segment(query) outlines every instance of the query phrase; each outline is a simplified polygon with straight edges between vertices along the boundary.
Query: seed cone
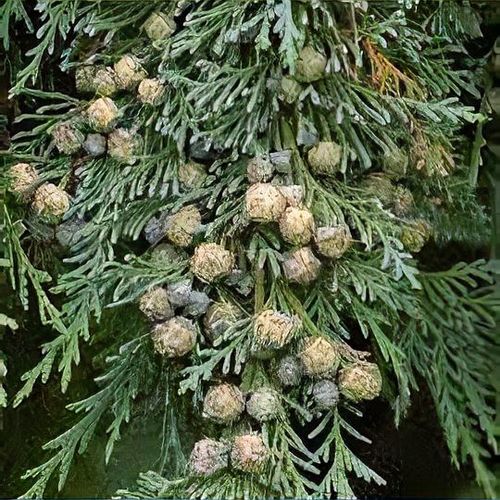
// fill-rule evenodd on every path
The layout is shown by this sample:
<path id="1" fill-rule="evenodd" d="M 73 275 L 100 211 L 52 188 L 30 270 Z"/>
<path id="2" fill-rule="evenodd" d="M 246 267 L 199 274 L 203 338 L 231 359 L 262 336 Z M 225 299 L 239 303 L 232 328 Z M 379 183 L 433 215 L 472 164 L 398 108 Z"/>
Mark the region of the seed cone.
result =
<path id="1" fill-rule="evenodd" d="M 20 195 L 25 195 L 30 191 L 34 184 L 38 179 L 38 175 L 36 169 L 28 163 L 19 163 L 12 166 L 9 171 L 9 176 L 11 181 L 10 188 L 11 191 Z"/>
<path id="2" fill-rule="evenodd" d="M 234 468 L 244 471 L 244 472 L 255 473 L 260 471 L 267 461 L 269 457 L 269 452 L 264 443 L 261 436 L 257 434 L 247 434 L 236 437 L 233 443 L 231 454 L 231 463 Z"/>
<path id="3" fill-rule="evenodd" d="M 280 398 L 277 392 L 268 388 L 261 388 L 252 393 L 246 405 L 247 413 L 252 417 L 259 422 L 264 422 L 275 419 L 278 414 L 281 407 Z"/>
<path id="4" fill-rule="evenodd" d="M 66 154 L 74 154 L 82 147 L 84 140 L 84 136 L 71 122 L 63 122 L 54 127 L 51 132 L 54 143 L 59 152 Z"/>
<path id="5" fill-rule="evenodd" d="M 340 360 L 340 356 L 339 349 L 330 341 L 323 337 L 310 337 L 305 340 L 302 351 L 299 356 L 301 361 L 304 372 L 307 375 L 315 377 L 328 375 L 335 370 Z"/>
<path id="6" fill-rule="evenodd" d="M 295 207 L 288 207 L 285 211 L 279 221 L 279 226 L 281 234 L 288 243 L 299 246 L 307 245 L 311 239 L 314 233 L 315 223 L 312 213 L 308 210 Z"/>
<path id="7" fill-rule="evenodd" d="M 334 259 L 340 258 L 350 247 L 352 243 L 352 238 L 350 230 L 348 226 L 344 224 L 335 226 L 318 228 L 315 239 L 318 250 L 324 256 Z"/>
<path id="8" fill-rule="evenodd" d="M 297 330 L 300 326 L 300 322 L 297 318 L 281 312 L 270 310 L 264 310 L 255 319 L 253 332 L 254 338 L 257 344 L 263 347 L 281 348 L 289 342 L 293 337 Z"/>
<path id="9" fill-rule="evenodd" d="M 378 367 L 375 363 L 361 362 L 348 366 L 340 371 L 338 381 L 339 387 L 342 394 L 354 401 L 367 400 L 371 400 L 375 398 L 380 394 L 382 386 L 382 378 Z"/>
<path id="10" fill-rule="evenodd" d="M 234 257 L 232 253 L 216 243 L 202 243 L 197 247 L 191 260 L 191 272 L 201 280 L 210 283 L 230 274 L 234 265 Z"/>
<path id="11" fill-rule="evenodd" d="M 108 151 L 111 157 L 123 163 L 133 164 L 136 160 L 135 156 L 139 151 L 141 140 L 137 134 L 129 130 L 118 128 L 108 135 Z"/>
<path id="12" fill-rule="evenodd" d="M 316 382 L 313 386 L 312 393 L 313 397 L 316 407 L 320 410 L 329 410 L 335 407 L 339 400 L 339 391 L 337 385 L 333 381 L 326 379 Z"/>
<path id="13" fill-rule="evenodd" d="M 308 162 L 312 170 L 318 174 L 329 175 L 336 174 L 340 169 L 340 164 L 342 156 L 342 147 L 338 144 L 334 142 L 318 142 L 308 153 Z"/>
<path id="14" fill-rule="evenodd" d="M 147 77 L 147 73 L 135 56 L 129 55 L 124 55 L 121 59 L 114 64 L 114 70 L 116 74 L 116 79 L 120 89 L 131 90 L 135 88 L 141 81 Z"/>
<path id="15" fill-rule="evenodd" d="M 118 117 L 118 109 L 114 102 L 108 97 L 102 97 L 93 102 L 88 108 L 86 113 L 89 124 L 94 130 L 101 132 L 106 132 L 111 129 Z"/>
<path id="16" fill-rule="evenodd" d="M 280 382 L 283 386 L 295 386 L 299 384 L 301 380 L 303 371 L 302 367 L 299 361 L 296 357 L 292 356 L 286 356 L 280 360 L 277 369 L 277 375 Z"/>
<path id="17" fill-rule="evenodd" d="M 203 416 L 219 424 L 229 423 L 237 419 L 243 413 L 245 406 L 243 395 L 238 387 L 227 383 L 211 387 L 208 391 L 205 397 L 203 407 Z"/>
<path id="18" fill-rule="evenodd" d="M 308 284 L 315 280 L 318 276 L 321 265 L 320 261 L 315 257 L 312 251 L 309 247 L 304 247 L 287 254 L 283 265 L 283 269 L 286 279 L 291 282 L 295 282 L 301 284 Z"/>
<path id="19" fill-rule="evenodd" d="M 33 207 L 36 212 L 41 215 L 45 215 L 57 217 L 61 217 L 68 211 L 70 204 L 70 199 L 66 192 L 50 182 L 42 185 L 35 191 L 33 201 Z"/>
<path id="20" fill-rule="evenodd" d="M 138 98 L 141 102 L 155 106 L 159 105 L 165 93 L 165 88 L 163 84 L 157 79 L 149 79 L 149 78 L 141 81 L 138 88 Z"/>
<path id="21" fill-rule="evenodd" d="M 210 305 L 204 317 L 204 321 L 203 322 L 206 334 L 209 340 L 213 343 L 229 328 L 235 324 L 241 317 L 241 312 L 237 306 L 224 302 L 216 302 Z"/>
<path id="22" fill-rule="evenodd" d="M 209 476 L 222 469 L 227 468 L 229 461 L 229 446 L 226 444 L 209 438 L 205 438 L 195 443 L 190 456 L 189 467 L 194 474 L 205 476 Z"/>
<path id="23" fill-rule="evenodd" d="M 163 323 L 160 323 L 155 326 L 152 333 L 152 338 L 155 350 L 160 354 L 169 358 L 181 357 L 187 354 L 194 348 L 196 341 L 196 330 L 192 322 L 182 317 L 174 317 Z"/>
<path id="24" fill-rule="evenodd" d="M 152 40 L 155 41 L 161 40 L 169 37 L 175 32 L 176 28 L 176 24 L 174 20 L 166 14 L 161 12 L 153 12 L 143 25 L 143 28 L 148 37 Z"/>
<path id="25" fill-rule="evenodd" d="M 287 204 L 286 199 L 277 187 L 271 184 L 263 183 L 252 184 L 248 190 L 246 196 L 246 208 L 249 218 L 256 221 L 265 222 L 277 221 L 285 210 Z"/>
<path id="26" fill-rule="evenodd" d="M 260 156 L 250 159 L 247 165 L 247 175 L 249 182 L 253 184 L 258 183 L 263 183 L 269 181 L 272 177 L 274 173 L 274 167 L 270 160 L 267 157 Z"/>
<path id="27" fill-rule="evenodd" d="M 194 235 L 195 235 L 201 224 L 201 215 L 198 209 L 192 204 L 181 209 L 175 214 L 169 217 L 167 224 L 166 235 L 169 241 L 175 245 L 183 248 L 188 246 L 192 243 Z"/>
<path id="28" fill-rule="evenodd" d="M 156 287 L 147 292 L 140 298 L 139 305 L 139 309 L 152 321 L 164 321 L 170 318 L 174 315 L 174 312 L 169 301 L 167 292 L 164 288 Z"/>
<path id="29" fill-rule="evenodd" d="M 305 46 L 300 53 L 296 65 L 295 77 L 299 82 L 310 83 L 319 80 L 324 76 L 327 64 L 327 58 L 310 46 Z"/>
<path id="30" fill-rule="evenodd" d="M 207 176 L 206 167 L 202 164 L 191 161 L 190 162 L 180 165 L 178 171 L 178 178 L 180 182 L 185 188 L 192 189 L 201 187 L 205 181 Z"/>

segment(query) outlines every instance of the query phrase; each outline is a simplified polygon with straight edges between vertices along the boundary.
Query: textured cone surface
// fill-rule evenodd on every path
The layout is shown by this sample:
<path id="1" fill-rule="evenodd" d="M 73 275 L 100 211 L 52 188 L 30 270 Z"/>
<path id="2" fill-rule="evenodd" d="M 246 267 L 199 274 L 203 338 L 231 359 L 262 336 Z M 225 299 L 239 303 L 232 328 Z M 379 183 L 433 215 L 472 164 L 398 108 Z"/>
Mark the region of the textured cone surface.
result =
<path id="1" fill-rule="evenodd" d="M 295 207 L 288 207 L 280 219 L 279 224 L 280 232 L 286 242 L 299 246 L 307 245 L 310 241 L 314 233 L 315 224 L 313 216 L 309 210 Z"/>
<path id="2" fill-rule="evenodd" d="M 265 157 L 259 156 L 254 158 L 250 159 L 247 165 L 247 175 L 249 182 L 253 184 L 258 183 L 264 183 L 270 180 L 274 173 L 274 167 L 270 160 Z"/>
<path id="3" fill-rule="evenodd" d="M 208 476 L 213 474 L 218 471 L 227 467 L 229 462 L 229 447 L 227 444 L 211 439 L 207 438 L 196 442 L 190 455 L 189 466 L 193 473 L 202 476 Z"/>
<path id="4" fill-rule="evenodd" d="M 135 88 L 141 81 L 147 77 L 147 73 L 136 57 L 129 55 L 124 55 L 120 60 L 115 63 L 114 68 L 118 84 L 121 89 L 130 90 Z"/>
<path id="5" fill-rule="evenodd" d="M 306 46 L 301 50 L 296 66 L 295 78 L 301 82 L 309 83 L 321 79 L 324 75 L 327 63 L 327 58 L 322 54 L 310 46 Z"/>
<path id="6" fill-rule="evenodd" d="M 407 224 L 402 228 L 400 239 L 406 249 L 413 253 L 419 253 L 429 240 L 431 236 L 431 227 L 424 219 L 418 219 Z"/>
<path id="7" fill-rule="evenodd" d="M 143 28 L 147 35 L 151 40 L 155 41 L 167 38 L 171 36 L 176 29 L 176 23 L 172 18 L 165 14 L 161 12 L 155 12 L 144 22 Z"/>
<path id="8" fill-rule="evenodd" d="M 313 385 L 312 393 L 313 397 L 316 407 L 320 410 L 328 410 L 334 408 L 337 404 L 339 400 L 339 391 L 337 385 L 333 381 L 329 380 L 320 380 Z"/>
<path id="9" fill-rule="evenodd" d="M 330 374 L 331 371 L 335 369 L 340 359 L 340 355 L 335 345 L 324 337 L 310 337 L 305 340 L 300 356 L 301 363 L 305 374 L 311 376 L 324 376 Z"/>
<path id="10" fill-rule="evenodd" d="M 38 180 L 38 176 L 37 172 L 35 168 L 29 164 L 25 163 L 19 163 L 12 166 L 9 171 L 9 175 L 11 182 L 10 187 L 11 191 L 16 193 L 22 195 L 26 194 L 32 187 L 34 183 Z"/>
<path id="11" fill-rule="evenodd" d="M 160 354 L 169 358 L 181 357 L 187 354 L 194 348 L 196 341 L 196 331 L 192 322 L 182 317 L 174 317 L 163 323 L 156 325 L 153 330 L 152 337 L 155 350 Z"/>
<path id="12" fill-rule="evenodd" d="M 264 422 L 276 418 L 281 406 L 279 396 L 277 392 L 271 389 L 265 388 L 261 388 L 252 393 L 246 404 L 247 413 L 256 420 L 260 422 Z"/>
<path id="13" fill-rule="evenodd" d="M 246 208 L 249 218 L 256 221 L 265 222 L 277 221 L 285 210 L 287 204 L 286 199 L 277 187 L 273 185 L 264 183 L 258 183 L 251 186 L 246 193 Z"/>
<path id="14" fill-rule="evenodd" d="M 205 397 L 203 407 L 203 416 L 217 423 L 228 423 L 234 421 L 243 413 L 245 406 L 243 395 L 239 388 L 231 384 L 221 384 L 210 388 Z"/>
<path id="15" fill-rule="evenodd" d="M 378 366 L 373 363 L 356 363 L 345 368 L 340 371 L 338 379 L 339 388 L 342 394 L 354 401 L 367 400 L 371 400 L 379 396 L 382 386 L 382 378 Z"/>
<path id="16" fill-rule="evenodd" d="M 94 79 L 99 68 L 99 67 L 92 65 L 85 65 L 77 68 L 75 72 L 75 83 L 77 91 L 83 93 L 95 93 Z"/>
<path id="17" fill-rule="evenodd" d="M 92 103 L 87 110 L 86 114 L 90 126 L 97 131 L 105 132 L 111 129 L 118 117 L 118 109 L 113 100 L 108 97 L 102 97 Z"/>
<path id="18" fill-rule="evenodd" d="M 84 140 L 84 135 L 69 122 L 58 124 L 52 131 L 52 135 L 55 145 L 59 152 L 66 154 L 73 154 L 79 151 L 83 144 Z"/>
<path id="19" fill-rule="evenodd" d="M 235 468 L 247 472 L 259 472 L 265 464 L 269 457 L 269 453 L 260 435 L 256 434 L 248 434 L 246 435 L 237 436 L 234 440 L 231 452 L 231 465 Z"/>
<path id="20" fill-rule="evenodd" d="M 232 253 L 220 245 L 213 243 L 203 243 L 197 247 L 191 260 L 191 272 L 201 280 L 210 283 L 230 274 L 234 265 L 234 257 Z"/>
<path id="21" fill-rule="evenodd" d="M 308 246 L 294 251 L 287 255 L 283 264 L 283 269 L 285 276 L 288 281 L 303 284 L 309 284 L 317 278 L 321 267 L 321 262 L 317 259 L 312 251 Z"/>
<path id="22" fill-rule="evenodd" d="M 93 82 L 93 87 L 96 93 L 101 96 L 109 97 L 115 94 L 118 90 L 118 85 L 117 76 L 115 72 L 112 68 L 100 68 L 96 73 Z"/>
<path id="23" fill-rule="evenodd" d="M 350 247 L 352 243 L 352 238 L 350 230 L 348 226 L 344 224 L 336 226 L 318 228 L 316 235 L 316 245 L 319 252 L 325 256 L 334 259 L 340 258 Z"/>
<path id="24" fill-rule="evenodd" d="M 279 361 L 277 369 L 277 375 L 280 382 L 283 386 L 295 386 L 299 384 L 302 378 L 303 370 L 301 364 L 297 358 L 293 356 L 286 356 Z"/>
<path id="25" fill-rule="evenodd" d="M 266 310 L 258 314 L 254 322 L 254 338 L 257 344 L 264 347 L 271 347 L 280 348 L 287 344 L 292 339 L 300 324 L 298 319 L 285 313 L 271 310 Z"/>
<path id="26" fill-rule="evenodd" d="M 139 304 L 139 309 L 152 321 L 164 321 L 171 318 L 174 314 L 174 312 L 169 301 L 167 291 L 163 288 L 157 287 L 145 293 L 140 299 Z"/>
<path id="27" fill-rule="evenodd" d="M 69 208 L 70 204 L 69 197 L 66 192 L 55 185 L 50 183 L 47 183 L 42 185 L 35 191 L 33 201 L 33 207 L 36 212 L 40 214 L 59 217 L 65 214 Z"/>
<path id="28" fill-rule="evenodd" d="M 138 152 L 140 141 L 139 137 L 134 133 L 128 130 L 122 128 L 118 128 L 111 133 L 108 137 L 108 151 L 111 157 L 121 162 L 128 163 L 133 163 L 135 159 L 134 157 Z"/>
<path id="29" fill-rule="evenodd" d="M 100 134 L 89 134 L 86 138 L 83 144 L 83 147 L 88 154 L 92 156 L 97 157 L 103 155 L 106 151 L 107 142 L 106 137 Z"/>
<path id="30" fill-rule="evenodd" d="M 165 88 L 158 79 L 145 79 L 140 82 L 138 89 L 138 98 L 141 102 L 155 106 L 156 106 L 160 103 L 165 92 Z"/>
<path id="31" fill-rule="evenodd" d="M 320 174 L 331 175 L 337 173 L 340 168 L 340 164 L 342 156 L 342 150 L 341 146 L 333 142 L 320 142 L 311 149 L 308 153 L 308 162 L 312 170 Z"/>
<path id="32" fill-rule="evenodd" d="M 241 317 L 241 312 L 238 307 L 229 303 L 221 302 L 217 302 L 211 305 L 210 305 L 204 317 L 204 321 L 203 322 L 206 335 L 212 343 L 217 340 L 220 336 L 224 334 L 226 330 L 235 324 Z"/>
<path id="33" fill-rule="evenodd" d="M 188 162 L 180 166 L 178 172 L 178 178 L 181 183 L 185 188 L 192 189 L 197 188 L 202 186 L 207 176 L 206 169 L 204 165 L 194 162 Z"/>
<path id="34" fill-rule="evenodd" d="M 170 242 L 179 247 L 188 247 L 192 242 L 194 236 L 201 224 L 201 215 L 198 209 L 194 205 L 183 207 L 183 208 L 169 218 L 167 226 L 166 235 Z"/>
<path id="35" fill-rule="evenodd" d="M 279 191 L 285 198 L 287 207 L 298 207 L 302 204 L 304 195 L 303 187 L 299 185 L 289 185 L 285 186 L 278 186 Z"/>

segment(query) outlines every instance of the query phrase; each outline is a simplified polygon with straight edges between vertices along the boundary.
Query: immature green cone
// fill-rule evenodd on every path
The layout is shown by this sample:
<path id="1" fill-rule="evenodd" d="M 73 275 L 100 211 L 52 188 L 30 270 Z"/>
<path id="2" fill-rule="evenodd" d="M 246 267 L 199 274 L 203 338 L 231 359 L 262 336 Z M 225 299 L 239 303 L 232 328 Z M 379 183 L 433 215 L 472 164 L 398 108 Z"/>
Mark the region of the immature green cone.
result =
<path id="1" fill-rule="evenodd" d="M 229 275 L 232 271 L 235 263 L 234 255 L 223 247 L 215 243 L 202 243 L 197 247 L 191 260 L 191 270 L 196 277 L 205 282 L 210 283 Z"/>
<path id="2" fill-rule="evenodd" d="M 135 132 L 122 128 L 118 128 L 109 134 L 108 139 L 108 152 L 111 157 L 121 162 L 131 164 L 135 163 L 136 159 L 136 155 L 140 152 L 141 140 L 140 136 Z"/>
<path id="3" fill-rule="evenodd" d="M 139 303 L 139 309 L 152 321 L 164 321 L 173 317 L 174 312 L 170 303 L 169 300 L 167 291 L 161 287 L 155 287 L 141 296 Z"/>
<path id="4" fill-rule="evenodd" d="M 310 149 L 307 155 L 307 159 L 310 166 L 314 173 L 325 175 L 333 175 L 339 172 L 342 155 L 342 148 L 339 144 L 329 141 L 331 142 L 320 142 Z"/>
<path id="5" fill-rule="evenodd" d="M 272 310 L 265 310 L 258 314 L 254 321 L 253 336 L 257 344 L 263 347 L 280 348 L 290 342 L 300 326 L 300 322 L 297 317 L 291 316 L 285 313 Z"/>
<path id="6" fill-rule="evenodd" d="M 229 455 L 230 447 L 226 444 L 213 439 L 205 438 L 195 443 L 189 459 L 189 468 L 194 474 L 202 476 L 209 476 L 222 469 L 228 467 L 229 461 Z"/>
<path id="7" fill-rule="evenodd" d="M 156 78 L 152 79 L 148 78 L 141 81 L 138 88 L 138 98 L 142 103 L 149 104 L 153 106 L 159 105 L 165 93 L 165 86 Z"/>
<path id="8" fill-rule="evenodd" d="M 82 93 L 94 93 L 96 89 L 94 79 L 99 68 L 98 66 L 92 65 L 84 65 L 78 67 L 75 72 L 75 83 L 77 92 Z"/>
<path id="9" fill-rule="evenodd" d="M 171 36 L 175 32 L 176 28 L 176 24 L 174 20 L 166 14 L 161 12 L 153 12 L 143 25 L 143 28 L 148 37 L 152 40 L 155 41 L 167 38 Z"/>
<path id="10" fill-rule="evenodd" d="M 366 177 L 362 182 L 361 186 L 369 197 L 378 199 L 385 208 L 391 206 L 394 200 L 395 187 L 387 176 L 378 174 L 374 174 Z"/>
<path id="11" fill-rule="evenodd" d="M 166 236 L 170 242 L 177 246 L 184 248 L 191 245 L 194 236 L 201 225 L 201 215 L 198 209 L 193 204 L 180 209 L 177 213 L 169 217 L 166 230 Z"/>
<path id="12" fill-rule="evenodd" d="M 263 467 L 269 458 L 269 452 L 259 434 L 247 434 L 245 435 L 237 436 L 234 440 L 231 452 L 231 465 L 235 468 L 247 473 L 256 473 L 262 470 Z"/>
<path id="13" fill-rule="evenodd" d="M 208 391 L 204 399 L 203 408 L 203 416 L 219 424 L 226 424 L 234 421 L 243 413 L 245 406 L 244 398 L 242 393 L 239 388 L 231 384 L 224 383 L 216 386 L 212 386 Z"/>
<path id="14" fill-rule="evenodd" d="M 274 166 L 268 158 L 263 156 L 258 156 L 249 160 L 247 164 L 247 175 L 249 182 L 253 184 L 267 182 L 273 177 L 274 173 Z"/>
<path id="15" fill-rule="evenodd" d="M 213 343 L 241 318 L 242 314 L 238 307 L 230 303 L 224 302 L 216 302 L 210 305 L 204 317 L 203 324 L 205 333 L 210 341 Z"/>
<path id="16" fill-rule="evenodd" d="M 401 186 L 397 186 L 394 190 L 394 197 L 392 206 L 392 210 L 395 215 L 399 217 L 404 217 L 411 213 L 414 207 L 414 199 L 411 191 L 406 188 Z"/>
<path id="17" fill-rule="evenodd" d="M 286 209 L 287 202 L 286 199 L 280 191 L 278 187 L 267 183 L 257 183 L 249 187 L 246 194 L 246 210 L 249 218 L 254 221 L 265 222 L 277 221 Z"/>
<path id="18" fill-rule="evenodd" d="M 289 77 L 284 76 L 281 80 L 281 86 L 279 94 L 279 99 L 287 103 L 291 104 L 295 102 L 299 97 L 302 91 L 302 86 L 295 80 Z"/>
<path id="19" fill-rule="evenodd" d="M 339 391 L 337 385 L 333 381 L 326 379 L 318 381 L 314 384 L 312 390 L 312 394 L 315 405 L 318 410 L 329 410 L 335 408 L 339 400 Z"/>
<path id="20" fill-rule="evenodd" d="M 71 122 L 64 122 L 57 125 L 52 129 L 51 134 L 55 145 L 59 152 L 66 154 L 73 154 L 79 151 L 83 144 L 85 137 Z"/>
<path id="21" fill-rule="evenodd" d="M 131 55 L 124 55 L 121 59 L 114 64 L 114 68 L 118 85 L 120 89 L 131 90 L 138 86 L 141 81 L 147 77 L 147 73 L 135 56 Z"/>
<path id="22" fill-rule="evenodd" d="M 390 177 L 396 180 L 400 179 L 406 175 L 409 161 L 408 157 L 403 150 L 399 149 L 395 149 L 385 153 L 382 159 L 382 163 L 384 172 Z"/>
<path id="23" fill-rule="evenodd" d="M 283 264 L 283 269 L 285 277 L 288 281 L 306 285 L 317 279 L 321 266 L 321 262 L 317 259 L 312 251 L 309 247 L 303 247 L 286 255 Z"/>
<path id="24" fill-rule="evenodd" d="M 324 77 L 327 64 L 327 58 L 322 54 L 310 46 L 305 46 L 300 53 L 296 65 L 295 77 L 299 82 L 310 83 L 318 80 Z"/>
<path id="25" fill-rule="evenodd" d="M 192 322 L 182 317 L 174 317 L 165 322 L 157 324 L 154 328 L 152 334 L 152 338 L 155 351 L 168 358 L 174 358 L 181 357 L 189 353 L 194 347 L 196 343 L 196 330 Z"/>
<path id="26" fill-rule="evenodd" d="M 286 387 L 291 386 L 297 386 L 300 382 L 302 377 L 303 371 L 301 364 L 297 358 L 293 356 L 286 356 L 279 361 L 277 369 L 277 375 L 279 380 L 282 385 Z"/>
<path id="27" fill-rule="evenodd" d="M 400 237 L 400 239 L 406 249 L 413 253 L 419 253 L 429 240 L 432 234 L 431 227 L 428 222 L 422 219 L 417 219 L 406 224 L 403 228 Z"/>
<path id="28" fill-rule="evenodd" d="M 90 127 L 99 132 L 106 132 L 110 130 L 118 118 L 119 113 L 118 109 L 113 100 L 108 97 L 102 97 L 94 101 L 89 107 L 86 112 L 86 114 Z"/>
<path id="29" fill-rule="evenodd" d="M 266 422 L 275 419 L 280 411 L 281 405 L 279 394 L 275 391 L 269 388 L 261 388 L 252 393 L 246 404 L 247 413 L 252 417 L 259 422 Z"/>
<path id="30" fill-rule="evenodd" d="M 180 250 L 172 245 L 166 243 L 162 243 L 157 246 L 153 249 L 150 257 L 151 261 L 161 267 L 165 267 L 174 264 L 178 265 L 188 257 Z"/>
<path id="31" fill-rule="evenodd" d="M 303 345 L 302 350 L 299 355 L 304 373 L 309 376 L 318 377 L 329 375 L 336 369 L 340 360 L 340 353 L 338 347 L 329 340 L 323 337 L 317 336 L 306 338 Z"/>
<path id="32" fill-rule="evenodd" d="M 29 164 L 25 163 L 19 163 L 12 166 L 9 171 L 10 185 L 10 190 L 19 195 L 25 196 L 30 192 L 34 184 L 38 179 L 38 174 L 35 168 Z"/>
<path id="33" fill-rule="evenodd" d="M 181 184 L 186 188 L 191 189 L 198 188 L 202 186 L 207 176 L 206 167 L 202 164 L 191 161 L 180 165 L 178 169 L 178 178 Z"/>
<path id="34" fill-rule="evenodd" d="M 335 226 L 318 228 L 315 238 L 317 248 L 320 253 L 325 256 L 334 259 L 340 258 L 350 247 L 352 243 L 352 238 L 350 230 L 348 226 L 344 224 Z"/>
<path id="35" fill-rule="evenodd" d="M 338 381 L 340 392 L 348 398 L 354 401 L 371 400 L 379 396 L 382 386 L 382 378 L 378 366 L 374 363 L 360 362 L 348 366 L 340 371 Z"/>
<path id="36" fill-rule="evenodd" d="M 313 237 L 315 226 L 314 218 L 312 214 L 308 209 L 295 207 L 290 207 L 285 210 L 279 221 L 279 226 L 281 234 L 284 240 L 293 245 L 302 246 L 308 244 Z"/>
<path id="37" fill-rule="evenodd" d="M 46 183 L 37 188 L 34 194 L 32 207 L 38 214 L 59 217 L 63 216 L 68 210 L 70 206 L 70 200 L 68 194 L 63 190 L 51 183 Z"/>

